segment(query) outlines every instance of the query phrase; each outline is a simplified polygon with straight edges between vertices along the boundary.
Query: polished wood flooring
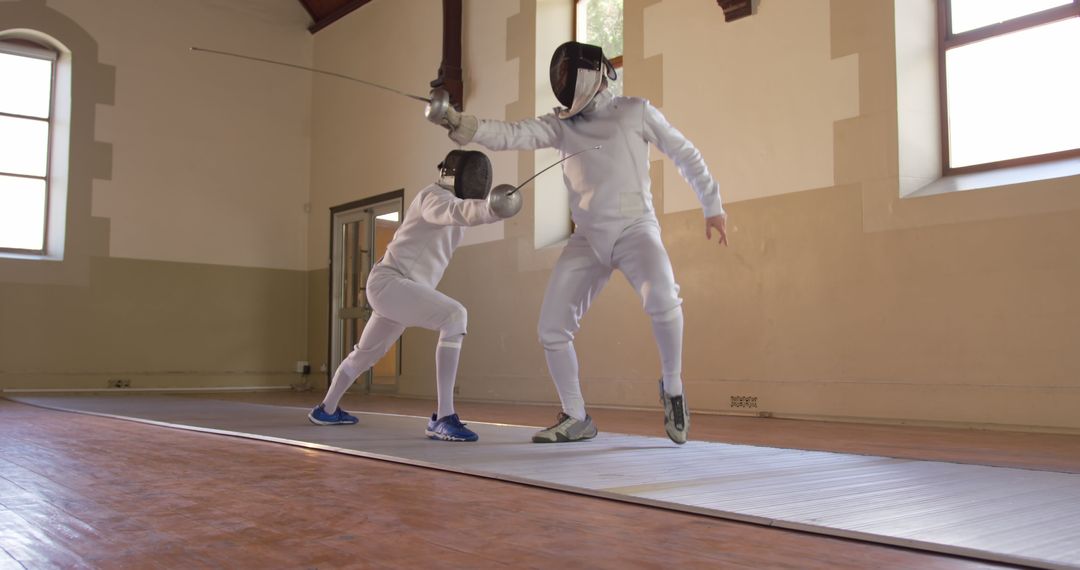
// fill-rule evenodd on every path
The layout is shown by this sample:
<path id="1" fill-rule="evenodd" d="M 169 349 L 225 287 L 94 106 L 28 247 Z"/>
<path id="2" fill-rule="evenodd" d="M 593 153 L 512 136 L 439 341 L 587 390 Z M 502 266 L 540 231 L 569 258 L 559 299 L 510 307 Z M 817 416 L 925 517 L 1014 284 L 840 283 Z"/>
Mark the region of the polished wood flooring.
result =
<path id="1" fill-rule="evenodd" d="M 0 568 L 564 568 L 977 568 L 994 566 L 969 560 L 726 521 L 401 465 L 242 439 L 189 432 L 103 418 L 44 410 L 0 399 Z M 841 424 L 696 415 L 692 434 L 697 439 L 1080 472 L 1080 436 Z M 555 407 L 462 403 L 457 409 L 466 419 L 538 425 L 551 423 Z M 591 410 L 602 430 L 661 435 L 659 412 Z M 348 395 L 345 409 L 427 415 L 433 404 L 428 401 Z M 263 393 L 203 396 L 308 408 L 320 399 L 319 393 Z"/>

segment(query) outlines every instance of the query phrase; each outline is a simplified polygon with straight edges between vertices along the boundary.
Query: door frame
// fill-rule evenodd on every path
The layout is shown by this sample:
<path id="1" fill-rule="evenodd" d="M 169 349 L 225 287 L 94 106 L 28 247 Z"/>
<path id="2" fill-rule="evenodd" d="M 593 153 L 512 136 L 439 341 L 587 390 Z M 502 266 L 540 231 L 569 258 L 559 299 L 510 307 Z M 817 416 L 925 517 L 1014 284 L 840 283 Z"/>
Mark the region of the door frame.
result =
<path id="1" fill-rule="evenodd" d="M 334 311 L 335 304 L 334 293 L 335 282 L 334 263 L 334 251 L 335 235 L 338 229 L 334 220 L 335 216 L 341 213 L 356 209 L 368 207 L 399 199 L 402 222 L 404 218 L 405 211 L 404 198 L 404 188 L 330 207 L 329 212 L 328 273 L 327 307 L 328 323 L 327 364 L 328 362 L 327 378 L 328 388 L 336 369 L 333 359 L 335 318 Z M 398 360 L 397 366 L 399 377 L 401 372 L 401 350 L 397 350 Z M 372 266 L 377 260 L 371 259 Z M 373 223 L 369 231 L 374 231 Z M 370 385 L 365 388 L 370 389 Z"/>

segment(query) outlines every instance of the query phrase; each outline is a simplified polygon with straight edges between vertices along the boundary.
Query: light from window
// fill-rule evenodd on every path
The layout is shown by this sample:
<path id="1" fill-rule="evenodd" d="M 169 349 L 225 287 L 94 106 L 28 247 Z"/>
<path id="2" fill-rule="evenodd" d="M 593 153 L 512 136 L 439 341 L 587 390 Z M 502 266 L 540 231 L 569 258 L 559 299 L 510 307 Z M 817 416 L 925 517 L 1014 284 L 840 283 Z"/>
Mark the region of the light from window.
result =
<path id="1" fill-rule="evenodd" d="M 623 76 L 622 65 L 623 43 L 623 0 L 578 0 L 576 6 L 576 26 L 575 35 L 576 41 L 600 46 L 608 59 L 612 61 L 617 69 L 617 80 L 610 83 L 608 89 L 615 95 L 623 95 Z"/>
<path id="2" fill-rule="evenodd" d="M 941 64 L 944 71 L 942 86 L 943 160 L 946 175 L 1040 162 L 1080 155 L 1080 75 L 1076 71 L 1080 63 L 1080 0 L 939 0 L 945 20 L 940 23 Z"/>
<path id="3" fill-rule="evenodd" d="M 46 194 L 44 180 L 0 175 L 0 240 L 0 244 L 3 248 L 22 250 L 42 250 L 44 245 Z"/>
<path id="4" fill-rule="evenodd" d="M 955 34 L 1008 20 L 1063 5 L 1070 4 L 1071 0 L 951 0 L 952 33 Z"/>
<path id="5" fill-rule="evenodd" d="M 0 92 L 0 250 L 40 252 L 44 250 L 45 225 L 48 203 L 48 169 L 50 120 L 53 68 L 53 60 L 0 52 L 0 82 L 4 87 Z"/>
<path id="6" fill-rule="evenodd" d="M 48 123 L 43 121 L 0 115 L 0 172 L 14 174 L 44 177 L 46 173 L 48 154 Z"/>
<path id="7" fill-rule="evenodd" d="M 1080 148 L 1080 74 L 1076 70 L 1080 62 L 1080 19 L 1073 18 L 951 49 L 946 56 L 951 166 L 955 168 Z"/>

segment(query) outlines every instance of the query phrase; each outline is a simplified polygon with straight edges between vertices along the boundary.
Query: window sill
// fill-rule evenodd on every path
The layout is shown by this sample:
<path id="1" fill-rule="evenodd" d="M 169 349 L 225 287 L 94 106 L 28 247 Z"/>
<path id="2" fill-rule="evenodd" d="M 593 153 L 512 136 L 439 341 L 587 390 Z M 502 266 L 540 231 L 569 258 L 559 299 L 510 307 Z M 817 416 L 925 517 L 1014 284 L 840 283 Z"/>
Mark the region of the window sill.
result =
<path id="1" fill-rule="evenodd" d="M 62 261 L 64 260 L 60 257 L 36 254 L 25 254 L 6 252 L 0 252 L 0 259 L 20 260 L 31 261 Z"/>
<path id="2" fill-rule="evenodd" d="M 1080 175 L 1080 158 L 1074 157 L 1065 159 L 1036 164 L 1010 167 L 987 171 L 942 177 L 902 197 L 905 199 L 938 195 L 971 190 L 986 189 Z"/>

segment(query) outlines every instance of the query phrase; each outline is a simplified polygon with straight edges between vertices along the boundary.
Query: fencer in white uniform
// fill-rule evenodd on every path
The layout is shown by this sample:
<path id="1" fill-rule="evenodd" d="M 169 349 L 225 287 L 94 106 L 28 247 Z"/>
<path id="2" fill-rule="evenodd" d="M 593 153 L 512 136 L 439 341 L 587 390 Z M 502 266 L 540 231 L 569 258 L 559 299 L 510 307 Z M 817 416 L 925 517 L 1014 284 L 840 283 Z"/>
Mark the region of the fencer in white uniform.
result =
<path id="1" fill-rule="evenodd" d="M 454 410 L 453 393 L 460 351 L 467 329 L 467 311 L 460 303 L 435 289 L 467 227 L 495 222 L 518 213 L 521 205 L 520 195 L 514 194 L 511 198 L 491 192 L 491 166 L 488 157 L 481 152 L 454 150 L 440 165 L 441 180 L 422 189 L 410 204 L 384 255 L 370 272 L 366 287 L 367 299 L 373 310 L 354 349 L 338 366 L 324 401 L 309 413 L 309 420 L 320 425 L 355 424 L 358 418 L 339 408 L 341 398 L 357 377 L 376 363 L 393 345 L 407 327 L 416 326 L 439 331 L 440 335 L 435 354 L 438 408 L 429 421 L 425 434 L 430 438 L 451 441 L 476 441 L 477 435 L 463 425 Z"/>
<path id="2" fill-rule="evenodd" d="M 609 79 L 615 80 L 614 69 L 598 47 L 569 41 L 558 48 L 551 61 L 552 87 L 564 108 L 534 119 L 510 123 L 449 112 L 444 125 L 458 144 L 475 143 L 492 150 L 556 148 L 565 156 L 590 147 L 601 146 L 562 163 L 575 229 L 554 268 L 543 300 L 538 329 L 550 372 L 564 409 L 554 425 L 535 434 L 534 442 L 574 441 L 594 437 L 598 431 L 586 411 L 581 389 L 573 340 L 583 316 L 614 270 L 620 270 L 639 294 L 646 313 L 650 316 L 661 359 L 660 397 L 665 409 L 665 431 L 674 442 L 685 443 L 690 422 L 681 377 L 683 322 L 682 302 L 667 252 L 664 248 L 650 190 L 649 143 L 671 158 L 704 207 L 707 239 L 717 230 L 721 243 L 726 244 L 726 218 L 718 187 L 698 150 L 644 98 L 612 96 L 605 88 Z"/>

